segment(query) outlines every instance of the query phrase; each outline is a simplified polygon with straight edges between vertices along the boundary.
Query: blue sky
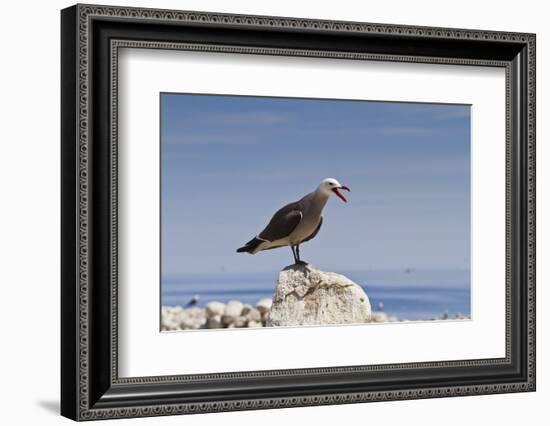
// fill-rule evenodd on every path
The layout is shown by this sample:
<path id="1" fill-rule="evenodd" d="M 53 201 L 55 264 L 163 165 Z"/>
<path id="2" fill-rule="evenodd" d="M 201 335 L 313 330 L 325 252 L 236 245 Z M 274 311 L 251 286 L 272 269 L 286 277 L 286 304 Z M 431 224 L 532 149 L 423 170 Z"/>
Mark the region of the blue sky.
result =
<path id="1" fill-rule="evenodd" d="M 301 247 L 302 258 L 326 270 L 425 268 L 470 268 L 470 106 L 457 105 L 197 95 L 161 94 L 161 146 L 162 276 L 176 276 L 187 273 L 278 271 L 293 261 L 289 247 L 253 255 L 239 254 L 234 251 L 259 232 L 278 208 L 314 190 L 323 178 L 334 177 L 351 188 L 347 204 L 332 196 L 325 209 L 323 226 L 317 237 Z"/>

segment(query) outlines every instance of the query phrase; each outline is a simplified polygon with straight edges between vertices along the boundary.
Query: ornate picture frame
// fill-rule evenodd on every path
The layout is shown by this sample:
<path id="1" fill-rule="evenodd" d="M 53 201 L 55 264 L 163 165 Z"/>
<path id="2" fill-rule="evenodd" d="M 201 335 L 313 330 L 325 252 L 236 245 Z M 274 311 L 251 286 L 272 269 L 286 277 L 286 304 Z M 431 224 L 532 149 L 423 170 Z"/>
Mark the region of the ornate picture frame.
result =
<path id="1" fill-rule="evenodd" d="M 85 420 L 289 407 L 531 391 L 535 390 L 535 34 L 347 22 L 89 5 L 77 5 L 61 11 L 62 98 L 62 267 L 61 300 L 62 337 L 61 414 L 75 420 Z M 316 368 L 141 377 L 119 377 L 118 332 L 118 180 L 117 121 L 118 51 L 123 48 L 184 50 L 299 57 L 499 67 L 506 71 L 506 165 L 506 230 L 506 328 L 505 357 L 448 361 L 342 366 Z"/>

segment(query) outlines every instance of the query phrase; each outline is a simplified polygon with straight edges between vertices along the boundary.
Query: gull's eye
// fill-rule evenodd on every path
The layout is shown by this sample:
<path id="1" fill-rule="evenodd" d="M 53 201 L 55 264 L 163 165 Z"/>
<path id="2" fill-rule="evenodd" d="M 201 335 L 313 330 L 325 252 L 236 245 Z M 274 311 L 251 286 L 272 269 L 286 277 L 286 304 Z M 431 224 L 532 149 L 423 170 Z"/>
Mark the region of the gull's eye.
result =
<path id="1" fill-rule="evenodd" d="M 330 181 L 330 185 L 333 186 L 335 184 L 331 182 Z"/>

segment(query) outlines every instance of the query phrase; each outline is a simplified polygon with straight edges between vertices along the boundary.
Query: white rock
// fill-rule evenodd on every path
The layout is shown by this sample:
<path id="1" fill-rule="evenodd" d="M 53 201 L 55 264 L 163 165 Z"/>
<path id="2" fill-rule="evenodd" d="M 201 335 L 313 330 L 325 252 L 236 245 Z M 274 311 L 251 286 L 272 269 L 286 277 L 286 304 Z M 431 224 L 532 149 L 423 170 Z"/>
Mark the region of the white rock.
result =
<path id="1" fill-rule="evenodd" d="M 372 314 L 371 321 L 374 322 L 388 322 L 388 318 L 387 314 L 382 311 L 376 311 Z"/>
<path id="2" fill-rule="evenodd" d="M 249 321 L 248 323 L 248 327 L 250 328 L 254 328 L 263 327 L 263 324 L 261 322 L 255 321 Z"/>
<path id="3" fill-rule="evenodd" d="M 256 309 L 261 313 L 263 314 L 268 312 L 271 308 L 273 303 L 272 299 L 266 298 L 259 300 L 256 304 Z"/>
<path id="4" fill-rule="evenodd" d="M 368 297 L 361 287 L 346 277 L 337 273 L 320 271 L 311 265 L 291 265 L 280 272 L 273 301 L 267 321 L 267 325 L 274 326 L 316 325 L 337 324 L 362 323 L 370 322 L 371 317 L 371 309 Z"/>
<path id="5" fill-rule="evenodd" d="M 223 313 L 224 316 L 236 317 L 240 316 L 243 308 L 243 304 L 239 301 L 233 300 L 228 302 Z"/>
<path id="6" fill-rule="evenodd" d="M 175 307 L 163 306 L 161 310 L 161 330 L 177 330 L 181 329 L 181 325 L 180 327 L 183 312 L 183 308 L 179 307 Z"/>
<path id="7" fill-rule="evenodd" d="M 221 321 L 224 326 L 228 326 L 231 324 L 232 324 L 236 317 L 227 315 L 222 315 L 221 317 Z"/>
<path id="8" fill-rule="evenodd" d="M 262 316 L 259 310 L 254 308 L 253 308 L 246 314 L 246 318 L 250 321 L 261 322 L 262 318 Z"/>
<path id="9" fill-rule="evenodd" d="M 180 324 L 181 328 L 186 329 L 197 329 L 203 326 L 206 322 L 206 313 L 203 309 L 196 307 L 192 307 L 184 310 L 183 311 L 180 316 Z"/>
<path id="10" fill-rule="evenodd" d="M 224 313 L 225 308 L 225 304 L 220 302 L 214 301 L 210 301 L 206 306 L 206 313 L 208 317 L 212 317 L 218 315 L 223 315 Z"/>
<path id="11" fill-rule="evenodd" d="M 177 330 L 179 327 L 180 322 L 179 319 L 172 315 L 164 314 L 163 314 L 161 318 L 161 329 L 164 330 Z"/>
<path id="12" fill-rule="evenodd" d="M 241 313 L 242 316 L 247 316 L 249 312 L 253 309 L 252 305 L 244 303 Z"/>
<path id="13" fill-rule="evenodd" d="M 234 327 L 243 328 L 241 327 L 246 327 L 248 321 L 246 317 L 242 316 L 239 316 L 235 318 L 232 324 Z"/>
<path id="14" fill-rule="evenodd" d="M 222 320 L 221 319 L 221 315 L 215 315 L 208 318 L 206 324 L 206 328 L 211 329 L 223 328 Z"/>

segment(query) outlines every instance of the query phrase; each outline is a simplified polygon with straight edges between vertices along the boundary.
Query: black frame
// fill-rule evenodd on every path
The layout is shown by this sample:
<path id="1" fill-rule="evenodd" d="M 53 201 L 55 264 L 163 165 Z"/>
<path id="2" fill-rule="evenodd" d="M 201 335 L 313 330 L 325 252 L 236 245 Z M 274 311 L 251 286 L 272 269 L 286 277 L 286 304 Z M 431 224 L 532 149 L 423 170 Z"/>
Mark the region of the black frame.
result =
<path id="1" fill-rule="evenodd" d="M 61 414 L 75 420 L 285 407 L 525 391 L 535 391 L 535 35 L 531 34 L 298 19 L 84 5 L 76 5 L 61 12 L 62 98 L 62 182 L 61 385 Z M 352 60 L 388 60 L 404 62 L 445 63 L 505 67 L 507 74 L 507 221 L 506 233 L 507 255 L 507 353 L 506 358 L 372 366 L 329 367 L 314 369 L 212 374 L 208 375 L 119 378 L 117 371 L 117 269 L 117 183 L 116 120 L 117 48 L 139 47 L 228 51 L 236 53 L 333 57 Z"/>

